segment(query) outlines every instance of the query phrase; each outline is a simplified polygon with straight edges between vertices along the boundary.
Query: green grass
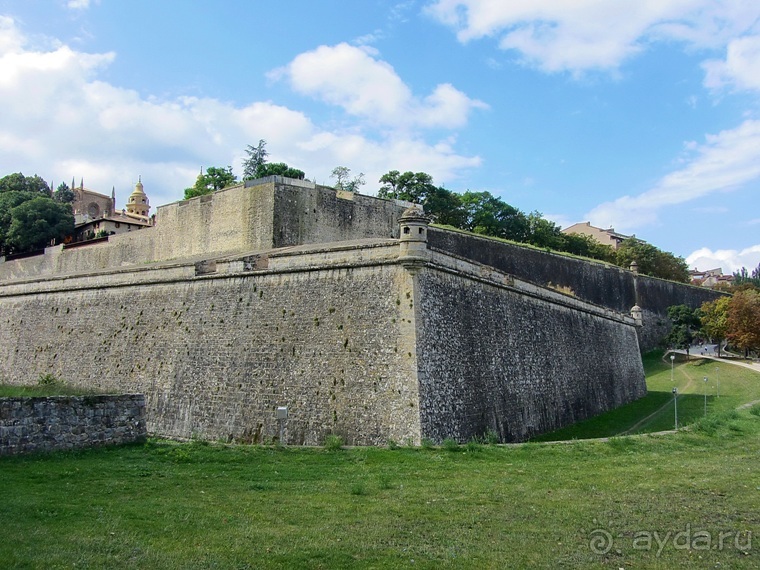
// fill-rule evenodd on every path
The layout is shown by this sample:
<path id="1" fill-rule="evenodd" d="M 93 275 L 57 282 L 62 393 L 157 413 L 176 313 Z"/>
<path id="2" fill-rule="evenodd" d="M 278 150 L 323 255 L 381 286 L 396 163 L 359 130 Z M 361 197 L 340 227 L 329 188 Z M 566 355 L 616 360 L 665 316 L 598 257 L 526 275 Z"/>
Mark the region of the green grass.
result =
<path id="1" fill-rule="evenodd" d="M 55 396 L 86 395 L 100 393 L 99 391 L 70 386 L 63 383 L 55 384 L 40 384 L 27 386 L 3 384 L 0 384 L 0 397 L 40 397 Z"/>
<path id="2" fill-rule="evenodd" d="M 757 568 L 760 563 L 760 470 L 760 417 L 746 410 L 716 420 L 711 429 L 640 438 L 614 438 L 608 442 L 577 442 L 567 445 L 461 446 L 455 454 L 444 448 L 356 448 L 334 451 L 299 448 L 208 445 L 150 440 L 145 445 L 28 457 L 0 458 L 0 558 L 3 568 L 466 568 Z M 753 533 L 740 535 L 738 550 L 733 534 L 721 550 L 676 549 L 670 540 L 658 555 L 654 541 L 647 550 L 641 535 L 687 532 L 709 532 L 715 546 L 720 532 Z M 615 546 L 607 553 L 594 553 L 591 541 L 605 532 L 611 534 Z"/>
<path id="3" fill-rule="evenodd" d="M 447 443 L 442 446 L 375 448 L 304 448 L 240 446 L 150 440 L 143 445 L 0 459 L 0 568 L 159 568 L 163 569 L 266 568 L 760 568 L 760 406 L 735 411 L 735 405 L 755 398 L 759 375 L 720 363 L 721 397 L 709 401 L 710 415 L 703 419 L 702 377 L 717 366 L 682 362 L 676 369 L 676 380 L 695 404 L 683 403 L 684 414 L 692 419 L 692 429 L 678 433 L 553 445 L 534 443 L 516 446 Z M 649 355 L 646 365 L 653 394 L 670 392 L 670 366 Z M 603 422 L 620 430 L 638 422 L 643 416 L 629 410 Z M 658 409 L 657 395 L 638 404 L 643 412 Z"/>
<path id="4" fill-rule="evenodd" d="M 724 362 L 693 358 L 687 361 L 685 355 L 677 355 L 671 382 L 671 367 L 669 359 L 665 362 L 661 351 L 654 351 L 643 356 L 648 393 L 645 397 L 612 411 L 547 434 L 536 437 L 532 441 L 554 441 L 608 437 L 627 434 L 648 433 L 674 429 L 674 410 L 672 388 L 678 387 L 678 405 L 679 427 L 690 425 L 704 418 L 705 391 L 707 387 L 707 410 L 709 415 L 728 411 L 746 403 L 760 400 L 760 373 Z M 706 386 L 703 380 L 704 376 L 709 378 Z M 716 393 L 720 381 L 720 396 Z"/>

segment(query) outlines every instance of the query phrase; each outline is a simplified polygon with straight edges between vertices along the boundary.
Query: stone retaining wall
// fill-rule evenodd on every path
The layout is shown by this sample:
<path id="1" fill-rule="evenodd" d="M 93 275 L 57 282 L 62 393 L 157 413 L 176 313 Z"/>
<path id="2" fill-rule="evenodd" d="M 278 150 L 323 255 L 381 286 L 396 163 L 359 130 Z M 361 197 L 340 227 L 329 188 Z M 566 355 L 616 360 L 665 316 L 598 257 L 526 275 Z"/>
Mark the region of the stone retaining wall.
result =
<path id="1" fill-rule="evenodd" d="M 92 446 L 129 443 L 142 440 L 146 438 L 145 399 L 142 394 L 100 395 L 76 396 L 0 398 L 0 455 L 12 455 L 20 453 L 78 449 Z"/>

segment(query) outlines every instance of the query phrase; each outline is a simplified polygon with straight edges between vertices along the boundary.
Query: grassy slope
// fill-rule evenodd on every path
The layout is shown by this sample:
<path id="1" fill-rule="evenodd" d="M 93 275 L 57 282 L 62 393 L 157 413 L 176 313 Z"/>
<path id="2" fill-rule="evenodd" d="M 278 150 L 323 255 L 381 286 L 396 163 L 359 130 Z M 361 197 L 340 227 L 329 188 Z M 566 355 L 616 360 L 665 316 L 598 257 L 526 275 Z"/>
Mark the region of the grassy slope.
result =
<path id="1" fill-rule="evenodd" d="M 653 352 L 643 356 L 644 366 L 649 393 L 643 398 L 613 411 L 548 434 L 537 437 L 533 441 L 548 441 L 608 437 L 630 433 L 650 433 L 674 428 L 674 413 L 672 387 L 677 387 L 679 392 L 678 403 L 679 426 L 690 425 L 704 416 L 705 388 L 707 388 L 707 400 L 708 414 L 731 410 L 744 403 L 760 400 L 760 376 L 757 372 L 727 363 L 692 358 L 688 362 L 682 354 L 676 358 L 672 383 L 670 362 L 663 360 L 661 352 Z M 720 383 L 720 396 L 716 394 L 718 379 Z M 708 380 L 707 387 L 702 379 L 706 376 Z"/>

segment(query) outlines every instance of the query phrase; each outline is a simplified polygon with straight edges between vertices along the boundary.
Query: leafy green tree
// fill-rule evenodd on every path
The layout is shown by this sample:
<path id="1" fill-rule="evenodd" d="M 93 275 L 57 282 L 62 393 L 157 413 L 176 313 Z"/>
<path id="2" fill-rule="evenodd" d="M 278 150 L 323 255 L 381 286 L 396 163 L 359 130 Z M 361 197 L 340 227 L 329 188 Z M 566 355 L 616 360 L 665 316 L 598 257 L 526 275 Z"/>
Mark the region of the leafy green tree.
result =
<path id="1" fill-rule="evenodd" d="M 45 248 L 52 240 L 61 241 L 74 232 L 74 218 L 70 205 L 59 203 L 46 196 L 37 196 L 29 200 L 24 201 L 10 210 L 11 222 L 6 235 L 6 242 L 13 251 L 22 252 Z"/>
<path id="2" fill-rule="evenodd" d="M 675 256 L 671 253 L 662 251 L 653 245 L 635 238 L 630 238 L 622 242 L 616 253 L 616 264 L 622 267 L 629 267 L 632 261 L 637 261 L 638 271 L 643 274 L 673 281 L 688 283 L 690 279 L 688 266 L 683 258 Z"/>
<path id="3" fill-rule="evenodd" d="M 201 173 L 197 178 L 194 186 L 185 189 L 184 198 L 188 199 L 212 193 L 234 184 L 238 179 L 232 172 L 232 166 L 226 168 L 214 167 L 210 167 L 206 170 L 206 174 Z"/>
<path id="4" fill-rule="evenodd" d="M 442 187 L 434 187 L 427 193 L 423 205 L 426 212 L 432 217 L 433 221 L 439 224 L 452 226 L 458 228 L 464 228 L 467 220 L 467 213 L 464 208 L 462 203 L 461 196 Z"/>
<path id="5" fill-rule="evenodd" d="M 267 160 L 268 152 L 266 149 L 266 141 L 261 139 L 256 147 L 248 144 L 245 151 L 248 156 L 249 157 L 243 160 L 243 180 L 255 179 L 261 177 L 259 173 L 260 169 L 266 164 Z"/>
<path id="6" fill-rule="evenodd" d="M 466 191 L 461 197 L 463 208 L 467 216 L 465 229 L 480 234 L 526 243 L 529 230 L 528 218 L 518 209 L 508 204 L 486 191 L 480 192 Z"/>
<path id="7" fill-rule="evenodd" d="M 13 191 L 0 192 L 0 254 L 12 253 L 12 250 L 7 241 L 7 236 L 12 220 L 12 210 L 17 206 L 37 196 L 37 193 Z"/>
<path id="8" fill-rule="evenodd" d="M 333 170 L 330 177 L 336 179 L 336 183 L 335 187 L 340 190 L 353 192 L 357 192 L 360 186 L 365 184 L 364 176 L 363 172 L 351 178 L 350 174 L 351 170 L 349 168 L 342 166 L 337 166 Z"/>
<path id="9" fill-rule="evenodd" d="M 53 195 L 53 199 L 61 203 L 70 203 L 74 202 L 75 198 L 75 194 L 64 181 L 57 188 Z"/>
<path id="10" fill-rule="evenodd" d="M 698 312 L 703 334 L 718 344 L 718 356 L 720 356 L 721 344 L 726 338 L 728 331 L 728 311 L 731 300 L 729 296 L 725 296 L 702 304 Z"/>
<path id="11" fill-rule="evenodd" d="M 667 343 L 674 348 L 681 349 L 685 349 L 688 357 L 690 347 L 694 338 L 694 333 L 700 326 L 700 320 L 697 312 L 685 304 L 668 307 L 667 314 L 673 325 L 670 333 L 666 338 Z"/>
<path id="12" fill-rule="evenodd" d="M 0 178 L 0 193 L 9 192 L 26 192 L 39 193 L 49 197 L 53 196 L 51 190 L 48 184 L 42 178 L 37 175 L 26 177 L 21 173 L 14 173 Z"/>
<path id="13" fill-rule="evenodd" d="M 381 177 L 379 181 L 382 185 L 377 195 L 381 198 L 391 198 L 403 200 L 424 205 L 429 195 L 434 192 L 435 188 L 432 177 L 428 174 L 423 172 L 414 173 L 410 171 L 402 173 L 396 170 L 392 170 Z"/>
<path id="14" fill-rule="evenodd" d="M 290 178 L 302 180 L 305 178 L 305 173 L 301 170 L 291 167 L 285 163 L 265 163 L 257 171 L 256 179 L 275 175 Z"/>
<path id="15" fill-rule="evenodd" d="M 756 289 L 745 289 L 734 294 L 728 308 L 727 327 L 728 331 L 727 338 L 736 346 L 744 351 L 747 357 L 750 350 L 760 351 L 760 292 Z"/>
<path id="16" fill-rule="evenodd" d="M 612 263 L 616 263 L 616 252 L 610 245 L 602 244 L 589 235 L 583 234 L 563 234 L 563 245 L 560 249 L 575 255 L 587 257 Z"/>
<path id="17" fill-rule="evenodd" d="M 557 250 L 563 250 L 565 245 L 564 234 L 562 234 L 560 227 L 553 222 L 544 218 L 540 212 L 534 211 L 527 215 L 528 229 L 527 242 L 535 246 Z"/>

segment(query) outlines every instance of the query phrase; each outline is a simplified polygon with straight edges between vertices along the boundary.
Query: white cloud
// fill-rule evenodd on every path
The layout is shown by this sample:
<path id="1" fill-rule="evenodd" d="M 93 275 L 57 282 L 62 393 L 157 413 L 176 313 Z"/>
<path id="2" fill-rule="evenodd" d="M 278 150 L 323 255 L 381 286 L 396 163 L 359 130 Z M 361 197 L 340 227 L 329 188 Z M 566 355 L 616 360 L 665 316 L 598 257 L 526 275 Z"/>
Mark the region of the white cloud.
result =
<path id="1" fill-rule="evenodd" d="M 91 0 L 68 0 L 66 6 L 71 9 L 84 10 L 89 8 L 91 4 Z M 99 0 L 95 0 L 96 4 Z"/>
<path id="2" fill-rule="evenodd" d="M 743 267 L 747 268 L 749 272 L 760 264 L 760 244 L 743 249 L 742 251 L 732 250 L 719 250 L 713 251 L 708 248 L 702 248 L 691 253 L 685 260 L 690 268 L 695 268 L 703 271 L 719 267 L 722 269 L 724 274 L 730 274 L 739 270 Z"/>
<path id="3" fill-rule="evenodd" d="M 434 127 L 457 128 L 465 125 L 472 109 L 488 107 L 483 102 L 471 99 L 448 83 L 438 85 L 430 95 L 421 98 L 413 95 L 408 87 L 389 64 L 376 58 L 377 51 L 366 46 L 357 47 L 342 43 L 335 46 L 321 46 L 314 50 L 299 55 L 290 64 L 271 73 L 272 78 L 286 78 L 294 89 L 301 93 L 341 107 L 349 114 L 377 124 L 395 127 L 415 127 L 430 128 Z"/>
<path id="4" fill-rule="evenodd" d="M 718 89 L 728 86 L 732 86 L 739 90 L 760 90 L 760 36 L 749 36 L 733 40 L 728 45 L 725 60 L 709 60 L 703 64 L 706 74 L 704 83 L 707 88 Z"/>
<path id="5" fill-rule="evenodd" d="M 161 98 L 141 96 L 137 91 L 115 86 L 101 79 L 101 74 L 115 59 L 116 53 L 87 54 L 53 42 L 56 48 L 31 50 L 12 19 L 0 16 L 0 159 L 3 175 L 12 172 L 35 173 L 56 184 L 84 178 L 85 186 L 107 193 L 115 186 L 118 201 L 124 201 L 140 174 L 154 206 L 181 198 L 184 187 L 191 185 L 201 167 L 232 165 L 239 174 L 245 146 L 266 139 L 272 162 L 285 162 L 302 169 L 317 182 L 330 183 L 329 173 L 335 165 L 343 165 L 367 175 L 367 192 L 375 191 L 379 176 L 391 169 L 424 169 L 437 179 L 454 179 L 462 170 L 480 165 L 480 158 L 459 155 L 449 140 L 429 142 L 418 131 L 392 128 L 381 134 L 322 129 L 303 113 L 271 102 L 256 101 L 240 106 L 210 98 L 194 97 Z M 441 124 L 434 110 L 442 109 L 461 119 L 470 101 L 444 84 L 416 109 L 421 116 L 417 124 Z M 362 113 L 377 108 L 378 102 L 366 99 L 348 102 Z M 373 67 L 366 80 L 374 86 L 373 73 L 391 68 L 379 60 L 371 59 Z M 404 93 L 405 87 L 392 70 L 384 77 L 395 83 L 389 90 Z"/>
<path id="6" fill-rule="evenodd" d="M 599 227 L 612 226 L 625 233 L 657 222 L 659 213 L 664 208 L 697 200 L 718 193 L 730 191 L 745 183 L 760 179 L 760 120 L 747 120 L 735 129 L 724 131 L 716 135 L 707 135 L 705 144 L 699 145 L 693 143 L 687 144 L 688 156 L 684 159 L 685 166 L 665 176 L 651 189 L 637 196 L 623 196 L 613 201 L 601 204 L 583 216 Z"/>
<path id="7" fill-rule="evenodd" d="M 614 69 L 628 58 L 645 48 L 649 42 L 659 40 L 674 40 L 698 47 L 718 47 L 731 38 L 750 29 L 760 16 L 760 5 L 754 0 L 610 0 L 543 0 L 508 2 L 493 0 L 435 0 L 425 9 L 432 17 L 456 30 L 459 41 L 466 42 L 487 37 L 497 37 L 501 49 L 518 51 L 525 61 L 548 72 L 565 71 L 579 72 L 590 69 Z"/>

